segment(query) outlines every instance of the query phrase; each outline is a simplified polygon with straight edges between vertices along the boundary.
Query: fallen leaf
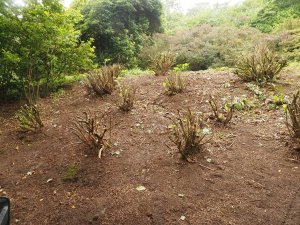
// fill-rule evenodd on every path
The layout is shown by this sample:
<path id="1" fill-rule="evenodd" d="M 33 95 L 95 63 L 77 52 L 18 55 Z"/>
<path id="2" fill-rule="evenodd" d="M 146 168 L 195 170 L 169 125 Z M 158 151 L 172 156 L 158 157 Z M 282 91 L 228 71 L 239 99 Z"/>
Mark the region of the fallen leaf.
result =
<path id="1" fill-rule="evenodd" d="M 210 163 L 212 162 L 212 159 L 211 158 L 207 158 L 207 162 Z"/>
<path id="2" fill-rule="evenodd" d="M 34 174 L 34 171 L 30 171 L 26 173 L 28 174 L 26 175 L 30 176 Z"/>
<path id="3" fill-rule="evenodd" d="M 135 189 L 138 191 L 145 191 L 147 189 L 145 187 L 141 185 L 142 186 L 139 186 Z"/>
<path id="4" fill-rule="evenodd" d="M 112 156 L 117 156 L 117 157 L 122 153 L 118 150 L 111 153 Z"/>

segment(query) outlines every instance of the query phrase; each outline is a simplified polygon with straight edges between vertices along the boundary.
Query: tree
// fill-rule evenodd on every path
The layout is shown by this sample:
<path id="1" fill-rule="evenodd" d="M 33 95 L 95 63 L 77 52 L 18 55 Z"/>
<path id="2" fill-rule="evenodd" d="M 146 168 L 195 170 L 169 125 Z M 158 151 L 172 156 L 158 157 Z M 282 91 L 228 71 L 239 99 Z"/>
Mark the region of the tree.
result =
<path id="1" fill-rule="evenodd" d="M 18 78 L 15 73 L 15 71 L 18 67 L 18 64 L 20 60 L 19 55 L 15 52 L 17 52 L 17 46 L 19 45 L 17 37 L 19 28 L 18 20 L 16 15 L 18 11 L 17 7 L 12 4 L 12 1 L 6 0 L 5 1 L 1 1 L 0 6 L 0 91 L 0 100 L 6 100 L 8 93 L 10 88 L 15 90 L 17 87 Z"/>
<path id="2" fill-rule="evenodd" d="M 1 45 L 0 62 L 0 86 L 2 90 L 2 98 L 8 96 L 10 91 L 16 92 L 19 96 L 22 90 L 28 90 L 28 87 L 38 88 L 41 84 L 47 92 L 52 83 L 57 79 L 67 74 L 71 74 L 82 70 L 91 68 L 93 65 L 94 50 L 91 46 L 92 39 L 85 42 L 78 41 L 81 33 L 74 28 L 74 24 L 78 22 L 82 17 L 76 10 L 66 11 L 59 0 L 44 0 L 40 1 L 34 0 L 29 0 L 25 6 L 21 8 L 17 8 L 12 5 L 4 3 L 5 12 L 0 14 L 0 41 Z"/>
<path id="3" fill-rule="evenodd" d="M 87 40 L 93 37 L 96 50 L 97 60 L 101 65 L 108 61 L 113 62 L 117 62 L 130 66 L 137 64 L 137 55 L 140 49 L 145 35 L 150 35 L 161 30 L 161 22 L 162 6 L 159 0 L 95 0 L 97 1 L 88 0 L 87 2 L 77 0 L 74 7 L 81 7 L 81 12 L 84 16 L 83 22 L 80 26 L 82 33 L 82 39 Z"/>
<path id="4" fill-rule="evenodd" d="M 286 19 L 291 18 L 299 18 L 300 16 L 300 1 L 298 0 L 284 0 L 286 1 L 278 0 L 266 0 L 266 3 L 264 7 L 258 12 L 257 16 L 252 23 L 252 26 L 256 27 L 262 31 L 265 32 L 270 32 L 274 30 L 274 28 L 285 21 Z"/>

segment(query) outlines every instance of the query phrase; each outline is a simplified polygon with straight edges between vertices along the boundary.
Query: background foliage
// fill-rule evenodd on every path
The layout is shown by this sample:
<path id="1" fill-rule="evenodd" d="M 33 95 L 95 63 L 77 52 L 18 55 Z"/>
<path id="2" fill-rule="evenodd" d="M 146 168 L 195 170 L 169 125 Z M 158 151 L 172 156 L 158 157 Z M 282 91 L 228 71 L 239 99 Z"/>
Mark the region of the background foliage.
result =
<path id="1" fill-rule="evenodd" d="M 112 63 L 121 63 L 129 67 L 131 67 L 137 64 L 137 55 L 141 48 L 145 37 L 157 32 L 162 31 L 161 21 L 162 7 L 160 0 L 142 0 L 138 1 L 118 0 L 97 0 L 95 1 L 89 0 L 87 1 L 75 1 L 73 7 L 74 8 L 78 8 L 84 16 L 84 20 L 79 26 L 82 32 L 82 39 L 85 40 L 94 39 L 93 43 L 96 48 L 97 61 L 99 64 Z"/>
<path id="2" fill-rule="evenodd" d="M 185 14 L 180 7 L 179 2 L 175 0 L 164 0 L 163 5 L 165 10 L 164 19 L 165 34 L 156 35 L 151 39 L 144 42 L 144 47 L 140 54 L 139 65 L 144 68 L 148 67 L 151 56 L 157 54 L 157 52 L 169 50 L 177 53 L 177 64 L 181 64 L 188 63 L 191 70 L 199 70 L 220 67 L 233 67 L 242 53 L 246 53 L 253 50 L 256 45 L 262 42 L 266 43 L 276 51 L 282 53 L 289 61 L 299 61 L 300 43 L 299 35 L 300 27 L 299 9 L 300 2 L 296 0 L 281 1 L 277 0 L 246 0 L 242 3 L 238 5 L 230 6 L 226 4 L 217 4 L 212 6 L 207 3 L 202 3 L 197 5 Z"/>
<path id="3" fill-rule="evenodd" d="M 57 79 L 61 79 L 64 75 L 71 74 L 93 67 L 94 50 L 91 46 L 92 39 L 85 42 L 79 40 L 80 32 L 74 28 L 74 24 L 78 22 L 82 17 L 79 13 L 73 10 L 65 10 L 59 0 L 42 0 L 44 1 L 29 0 L 25 6 L 21 8 L 16 6 L 10 1 L 5 0 L 2 4 L 0 10 L 0 78 L 1 100 L 6 100 L 11 97 L 18 97 L 30 85 L 36 88 L 40 86 L 44 94 L 50 90 Z"/>
<path id="4" fill-rule="evenodd" d="M 27 0 L 25 6 L 21 7 L 14 4 L 14 0 L 0 0 L 0 101 L 22 97 L 29 87 L 34 90 L 40 87 L 38 91 L 41 96 L 55 90 L 75 74 L 94 68 L 97 63 L 100 65 L 120 63 L 126 68 L 136 68 L 149 69 L 155 55 L 168 51 L 176 54 L 176 62 L 174 66 L 181 64 L 188 64 L 190 70 L 199 70 L 220 67 L 233 67 L 242 54 L 253 51 L 255 45 L 264 42 L 273 50 L 280 53 L 290 61 L 300 62 L 300 2 L 296 0 L 246 0 L 237 5 L 217 4 L 213 6 L 207 3 L 198 4 L 187 12 L 183 12 L 177 0 L 75 0 L 69 10 L 63 7 L 60 0 Z"/>

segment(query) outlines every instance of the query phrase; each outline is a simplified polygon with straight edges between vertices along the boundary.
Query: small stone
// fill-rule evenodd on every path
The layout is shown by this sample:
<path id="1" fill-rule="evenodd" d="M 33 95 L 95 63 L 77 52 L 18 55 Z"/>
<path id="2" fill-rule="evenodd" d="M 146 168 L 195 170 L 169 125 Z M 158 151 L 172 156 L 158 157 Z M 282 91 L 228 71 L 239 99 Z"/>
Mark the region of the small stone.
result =
<path id="1" fill-rule="evenodd" d="M 121 152 L 118 150 L 111 153 L 112 156 L 116 156 L 116 157 L 120 156 Z"/>
<path id="2" fill-rule="evenodd" d="M 135 189 L 138 191 L 145 191 L 147 189 L 145 187 L 141 185 L 142 186 L 139 186 Z"/>
<path id="3" fill-rule="evenodd" d="M 208 163 L 212 163 L 212 159 L 211 158 L 207 158 L 206 160 Z"/>
<path id="4" fill-rule="evenodd" d="M 30 176 L 34 174 L 34 171 L 30 171 L 26 173 L 28 174 L 26 175 Z"/>

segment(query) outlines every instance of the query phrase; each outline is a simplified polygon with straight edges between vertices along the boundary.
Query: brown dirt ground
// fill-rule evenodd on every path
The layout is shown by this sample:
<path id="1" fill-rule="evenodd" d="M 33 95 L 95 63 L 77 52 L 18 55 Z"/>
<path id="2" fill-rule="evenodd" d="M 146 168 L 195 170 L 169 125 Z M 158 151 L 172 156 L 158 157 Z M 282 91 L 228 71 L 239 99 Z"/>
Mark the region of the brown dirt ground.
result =
<path id="1" fill-rule="evenodd" d="M 227 127 L 219 127 L 211 124 L 214 135 L 213 141 L 207 145 L 204 151 L 196 155 L 194 163 L 186 163 L 179 159 L 175 148 L 170 141 L 167 126 L 171 123 L 166 117 L 180 109 L 190 108 L 195 111 L 210 112 L 207 103 L 208 93 L 221 97 L 246 95 L 250 99 L 254 95 L 232 73 L 205 71 L 185 74 L 188 78 L 188 86 L 185 92 L 171 97 L 164 95 L 162 85 L 163 77 L 144 76 L 125 78 L 138 86 L 136 106 L 131 113 L 121 113 L 115 104 L 118 98 L 117 93 L 102 98 L 88 97 L 80 83 L 57 98 L 46 98 L 41 100 L 42 116 L 45 126 L 42 133 L 34 134 L 20 133 L 13 115 L 18 106 L 14 105 L 0 106 L 0 195 L 10 196 L 12 203 L 12 224 L 82 224 L 230 224 L 283 224 L 296 225 L 300 224 L 300 182 L 299 153 L 292 149 L 282 110 L 268 111 L 264 102 L 258 102 L 259 106 L 253 110 L 236 112 L 231 124 Z M 70 129 L 70 119 L 88 109 L 109 112 L 115 122 L 121 122 L 111 133 L 112 148 L 106 151 L 101 161 L 95 156 L 85 156 L 85 146 L 73 144 L 77 142 Z M 288 95 L 300 87 L 299 76 L 282 76 L 275 86 L 275 90 L 284 90 Z M 63 181 L 68 166 L 73 164 L 79 168 L 78 180 L 71 182 Z M 139 192 L 135 188 L 142 185 L 147 189 Z M 120 150 L 120 155 L 111 154 Z M 225 83 L 230 83 L 231 87 L 226 87 Z M 180 220 L 181 216 L 185 216 L 185 220 Z"/>

